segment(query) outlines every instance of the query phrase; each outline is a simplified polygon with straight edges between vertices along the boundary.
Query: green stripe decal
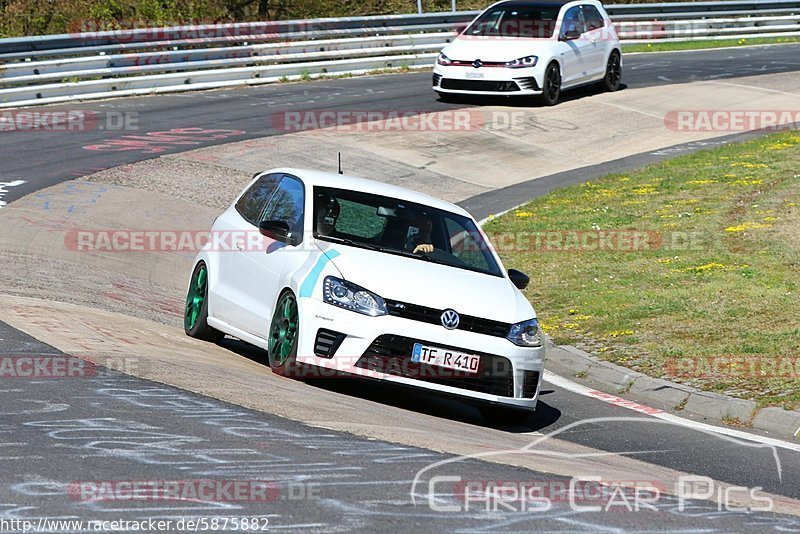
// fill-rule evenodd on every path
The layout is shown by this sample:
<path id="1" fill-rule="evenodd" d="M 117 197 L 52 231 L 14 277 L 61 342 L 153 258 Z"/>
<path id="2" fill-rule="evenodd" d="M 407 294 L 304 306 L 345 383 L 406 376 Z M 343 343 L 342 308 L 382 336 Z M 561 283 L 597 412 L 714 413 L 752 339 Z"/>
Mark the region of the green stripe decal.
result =
<path id="1" fill-rule="evenodd" d="M 303 282 L 300 287 L 299 294 L 300 297 L 310 297 L 326 264 L 331 260 L 340 255 L 339 251 L 331 250 L 327 252 L 323 252 Z"/>

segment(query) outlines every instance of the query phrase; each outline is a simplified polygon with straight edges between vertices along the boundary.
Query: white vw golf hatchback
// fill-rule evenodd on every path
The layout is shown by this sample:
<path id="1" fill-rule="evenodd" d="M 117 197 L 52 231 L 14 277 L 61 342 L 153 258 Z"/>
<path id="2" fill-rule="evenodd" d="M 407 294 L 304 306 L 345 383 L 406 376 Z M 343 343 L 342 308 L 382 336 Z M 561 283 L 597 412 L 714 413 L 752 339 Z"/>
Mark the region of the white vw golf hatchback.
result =
<path id="1" fill-rule="evenodd" d="M 528 417 L 536 405 L 545 357 L 542 335 L 534 310 L 521 292 L 529 278 L 515 269 L 506 271 L 480 228 L 466 211 L 448 202 L 390 185 L 342 175 L 294 169 L 278 169 L 259 174 L 230 207 L 213 223 L 211 239 L 195 260 L 188 289 L 184 326 L 189 336 L 216 342 L 225 333 L 266 349 L 272 370 L 281 374 L 308 377 L 347 373 L 454 395 L 477 404 L 486 417 L 509 422 Z"/>
<path id="2" fill-rule="evenodd" d="M 620 85 L 622 70 L 621 48 L 618 37 L 608 15 L 598 0 L 560 0 L 506 0 L 492 5 L 471 22 L 463 32 L 441 51 L 433 71 L 433 89 L 445 100 L 458 94 L 503 95 L 540 95 L 545 105 L 557 104 L 562 90 L 597 82 L 606 91 L 616 91 Z"/>

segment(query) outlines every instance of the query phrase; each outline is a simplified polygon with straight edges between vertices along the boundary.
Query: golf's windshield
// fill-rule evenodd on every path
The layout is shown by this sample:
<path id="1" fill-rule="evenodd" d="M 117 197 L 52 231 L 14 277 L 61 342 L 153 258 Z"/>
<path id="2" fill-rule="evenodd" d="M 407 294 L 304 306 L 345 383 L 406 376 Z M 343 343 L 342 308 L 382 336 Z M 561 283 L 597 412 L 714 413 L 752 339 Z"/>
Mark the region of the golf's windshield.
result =
<path id="1" fill-rule="evenodd" d="M 473 22 L 465 32 L 463 36 L 488 37 L 527 38 L 551 38 L 553 34 L 558 14 L 561 6 L 557 4 L 531 4 L 522 6 L 499 6 L 489 9 Z"/>
<path id="2" fill-rule="evenodd" d="M 476 225 L 470 218 L 428 206 L 368 193 L 325 187 L 314 187 L 314 236 L 319 239 L 441 264 L 502 277 L 501 271 Z"/>

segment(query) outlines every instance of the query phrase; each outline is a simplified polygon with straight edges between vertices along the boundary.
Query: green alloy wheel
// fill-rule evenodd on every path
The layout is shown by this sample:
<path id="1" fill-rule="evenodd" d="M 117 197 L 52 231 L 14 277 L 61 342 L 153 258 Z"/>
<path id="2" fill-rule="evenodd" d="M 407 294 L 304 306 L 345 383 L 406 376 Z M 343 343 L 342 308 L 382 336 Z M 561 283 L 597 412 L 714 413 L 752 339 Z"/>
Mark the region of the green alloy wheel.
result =
<path id="1" fill-rule="evenodd" d="M 207 301 L 208 289 L 208 271 L 205 264 L 201 262 L 195 268 L 192 275 L 191 280 L 187 294 L 184 318 L 184 327 L 185 333 L 191 337 L 213 342 L 217 342 L 223 338 L 224 334 L 207 325 L 208 311 L 208 305 Z"/>
<path id="2" fill-rule="evenodd" d="M 299 317 L 297 301 L 295 297 L 290 291 L 286 291 L 281 296 L 278 301 L 269 330 L 268 351 L 270 366 L 275 373 L 287 376 L 296 370 L 296 361 L 299 331 Z"/>

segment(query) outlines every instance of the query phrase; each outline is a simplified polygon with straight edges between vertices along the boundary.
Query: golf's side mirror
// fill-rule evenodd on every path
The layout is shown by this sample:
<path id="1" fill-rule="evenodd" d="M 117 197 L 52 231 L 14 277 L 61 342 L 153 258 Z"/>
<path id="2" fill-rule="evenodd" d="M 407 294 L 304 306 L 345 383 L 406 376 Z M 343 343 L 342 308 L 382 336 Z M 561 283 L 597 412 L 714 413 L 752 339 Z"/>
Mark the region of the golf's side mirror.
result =
<path id="1" fill-rule="evenodd" d="M 509 269 L 508 272 L 509 277 L 512 282 L 517 288 L 521 290 L 526 288 L 530 282 L 530 278 L 524 273 L 518 270 L 514 269 Z"/>
<path id="2" fill-rule="evenodd" d="M 259 225 L 259 230 L 261 234 L 267 237 L 286 244 L 293 245 L 297 244 L 297 238 L 291 230 L 287 222 L 278 220 L 264 220 Z"/>
<path id="3" fill-rule="evenodd" d="M 561 41 L 567 41 L 574 40 L 579 38 L 581 34 L 579 30 L 575 28 L 572 28 L 565 31 L 561 34 Z"/>

